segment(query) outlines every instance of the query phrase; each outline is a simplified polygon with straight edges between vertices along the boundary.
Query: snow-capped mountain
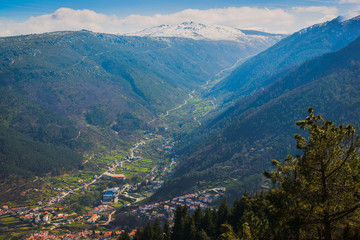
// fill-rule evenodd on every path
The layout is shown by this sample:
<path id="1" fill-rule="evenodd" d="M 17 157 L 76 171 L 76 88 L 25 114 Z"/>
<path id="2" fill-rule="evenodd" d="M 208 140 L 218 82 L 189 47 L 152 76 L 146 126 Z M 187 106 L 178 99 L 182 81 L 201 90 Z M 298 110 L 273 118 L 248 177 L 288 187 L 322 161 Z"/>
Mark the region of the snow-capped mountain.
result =
<path id="1" fill-rule="evenodd" d="M 155 27 L 150 28 L 139 31 L 125 34 L 129 36 L 154 37 L 169 37 L 188 38 L 198 40 L 215 40 L 213 41 L 225 40 L 248 43 L 262 41 L 260 42 L 266 41 L 266 42 L 274 40 L 274 43 L 280 40 L 285 35 L 277 34 L 273 34 L 265 33 L 257 31 L 250 31 L 244 30 L 244 31 L 234 28 L 224 26 L 214 25 L 207 25 L 191 22 L 184 22 L 178 25 L 162 25 Z"/>

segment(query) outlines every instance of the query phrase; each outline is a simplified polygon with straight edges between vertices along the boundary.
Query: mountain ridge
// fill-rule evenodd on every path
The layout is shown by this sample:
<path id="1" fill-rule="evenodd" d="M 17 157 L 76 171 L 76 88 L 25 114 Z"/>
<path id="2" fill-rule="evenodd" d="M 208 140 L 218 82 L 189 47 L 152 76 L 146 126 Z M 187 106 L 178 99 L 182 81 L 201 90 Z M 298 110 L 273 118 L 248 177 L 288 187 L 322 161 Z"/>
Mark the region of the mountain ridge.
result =
<path id="1" fill-rule="evenodd" d="M 243 30 L 235 28 L 225 26 L 215 25 L 207 25 L 199 23 L 191 22 L 184 22 L 180 24 L 170 25 L 162 25 L 138 31 L 125 34 L 127 36 L 134 36 L 159 38 L 163 37 L 167 38 L 172 37 L 189 38 L 197 40 L 210 40 L 217 41 L 221 40 L 228 41 L 236 41 L 242 43 L 248 43 L 264 41 L 269 41 L 273 38 L 279 40 L 286 35 L 280 34 L 275 34 L 258 31 L 247 30 Z"/>
<path id="2" fill-rule="evenodd" d="M 344 20 L 340 16 L 332 20 L 311 26 L 301 30 L 283 39 L 265 51 L 247 60 L 231 73 L 227 78 L 215 85 L 209 95 L 221 97 L 223 94 L 225 97 L 225 101 L 231 101 L 237 98 L 253 94 L 272 83 L 273 81 L 282 76 L 294 67 L 306 61 L 324 54 L 338 50 L 353 41 L 360 36 L 360 17 Z"/>

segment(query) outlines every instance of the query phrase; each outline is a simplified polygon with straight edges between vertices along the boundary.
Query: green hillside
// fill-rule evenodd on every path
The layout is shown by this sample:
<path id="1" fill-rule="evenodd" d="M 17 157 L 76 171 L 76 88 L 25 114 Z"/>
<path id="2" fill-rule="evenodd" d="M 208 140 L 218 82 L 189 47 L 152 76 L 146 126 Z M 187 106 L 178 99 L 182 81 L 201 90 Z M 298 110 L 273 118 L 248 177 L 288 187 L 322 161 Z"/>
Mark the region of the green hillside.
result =
<path id="1" fill-rule="evenodd" d="M 68 170 L 79 164 L 79 156 L 85 154 L 89 155 L 98 151 L 108 151 L 114 149 L 128 149 L 132 143 L 132 135 L 142 130 L 152 129 L 146 124 L 149 120 L 183 102 L 190 91 L 198 88 L 224 68 L 231 66 L 240 58 L 255 54 L 267 47 L 266 43 L 259 46 L 245 46 L 237 42 L 225 41 L 209 41 L 175 38 L 158 38 L 132 37 L 80 31 L 76 32 L 59 32 L 43 34 L 0 38 L 0 124 L 3 130 L 2 136 L 6 150 L 2 151 L 1 164 L 5 165 L 3 173 L 45 174 L 50 171 Z M 63 148 L 65 155 L 52 153 L 57 153 Z M 34 167 L 44 165 L 39 169 Z"/>
<path id="2" fill-rule="evenodd" d="M 53 171 L 60 173 L 71 169 L 80 165 L 82 157 L 79 153 L 87 149 L 90 143 L 88 138 L 83 136 L 75 141 L 78 133 L 74 122 L 64 118 L 53 112 L 40 107 L 31 103 L 25 98 L 3 87 L 0 87 L 0 115 L 1 141 L 0 160 L 1 169 L 0 176 L 4 177 L 15 173 L 27 176 L 35 175 L 41 175 Z"/>
<path id="3" fill-rule="evenodd" d="M 215 121 L 198 131 L 203 132 L 207 129 L 213 129 L 207 137 L 202 134 L 193 134 L 202 136 L 206 140 L 199 138 L 189 144 L 182 142 L 183 150 L 191 152 L 180 164 L 174 175 L 174 179 L 168 182 L 167 187 L 163 189 L 159 195 L 184 192 L 204 186 L 229 186 L 229 195 L 238 195 L 241 191 L 259 189 L 264 183 L 261 172 L 270 168 L 271 158 L 282 159 L 290 152 L 295 152 L 295 141 L 292 136 L 298 131 L 294 123 L 298 119 L 304 118 L 307 108 L 311 106 L 328 119 L 344 124 L 353 123 L 357 129 L 360 125 L 360 84 L 359 80 L 360 68 L 360 56 L 358 52 L 360 45 L 360 38 L 337 52 L 325 55 L 305 63 L 290 72 L 263 91 L 250 99 L 241 101 L 235 106 L 227 111 Z"/>
<path id="4" fill-rule="evenodd" d="M 227 101 L 246 96 L 264 88 L 289 71 L 294 67 L 306 61 L 323 54 L 339 50 L 360 36 L 360 18 L 358 17 L 344 21 L 340 16 L 334 20 L 309 27 L 293 34 L 279 42 L 265 51 L 251 58 L 234 70 L 231 75 L 216 85 L 210 94 L 217 96 L 228 96 Z"/>
<path id="5" fill-rule="evenodd" d="M 10 128 L 0 126 L 0 136 L 1 148 L 0 153 L 1 163 L 0 177 L 6 177 L 12 174 L 19 174 L 27 177 L 37 175 L 42 175 L 50 172 L 55 174 L 59 174 L 72 169 L 81 165 L 82 156 L 68 148 L 55 146 L 56 145 L 36 141 Z"/>

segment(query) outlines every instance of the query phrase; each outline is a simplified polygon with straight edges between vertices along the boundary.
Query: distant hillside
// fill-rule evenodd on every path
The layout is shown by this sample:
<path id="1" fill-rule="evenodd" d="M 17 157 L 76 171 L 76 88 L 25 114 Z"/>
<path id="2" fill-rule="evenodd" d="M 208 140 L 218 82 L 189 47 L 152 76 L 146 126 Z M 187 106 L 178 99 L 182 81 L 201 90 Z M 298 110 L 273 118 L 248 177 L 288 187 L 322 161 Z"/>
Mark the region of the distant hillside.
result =
<path id="1" fill-rule="evenodd" d="M 78 130 L 74 122 L 63 117 L 36 104 L 6 88 L 0 86 L 0 140 L 1 144 L 0 153 L 0 178 L 15 174 L 19 174 L 25 176 L 41 175 L 53 171 L 57 173 L 61 173 L 74 167 L 80 166 L 82 158 L 80 152 L 88 149 L 90 145 L 89 138 L 84 134 L 78 138 Z"/>
<path id="2" fill-rule="evenodd" d="M 156 39 L 144 37 L 130 37 L 80 31 L 78 32 L 59 32 L 35 35 L 0 38 L 0 83 L 1 99 L 0 125 L 5 128 L 3 137 L 7 147 L 0 159 L 0 164 L 13 165 L 13 169 L 19 172 L 22 167 L 25 172 L 42 174 L 53 167 L 59 170 L 63 169 L 57 163 L 51 164 L 52 152 L 59 151 L 59 147 L 67 149 L 72 155 L 58 154 L 55 161 L 67 163 L 71 167 L 70 161 L 77 165 L 82 154 L 99 150 L 119 148 L 125 149 L 131 145 L 130 137 L 135 131 L 148 129 L 147 122 L 155 116 L 179 104 L 187 97 L 190 91 L 197 88 L 222 69 L 231 66 L 240 58 L 255 54 L 263 50 L 267 44 L 245 46 L 233 41 L 210 41 L 172 38 Z M 35 170 L 27 163 L 36 162 L 50 164 L 40 170 Z M 25 149 L 38 149 L 39 157 L 33 154 L 26 155 Z M 23 146 L 18 153 L 14 154 L 19 146 Z M 23 139 L 13 143 L 9 143 L 16 139 Z"/>
<path id="3" fill-rule="evenodd" d="M 324 54 L 338 50 L 353 41 L 360 36 L 360 17 L 344 21 L 340 17 L 331 21 L 315 25 L 295 33 L 290 36 L 285 38 L 270 48 L 245 62 L 232 72 L 231 75 L 216 85 L 210 94 L 216 96 L 230 96 L 228 100 L 231 100 L 251 94 L 267 86 L 280 77 L 288 72 L 289 70 L 305 61 Z"/>
<path id="4" fill-rule="evenodd" d="M 277 80 L 267 88 L 250 99 L 240 101 L 210 125 L 204 126 L 192 138 L 198 139 L 189 143 L 183 142 L 178 145 L 183 145 L 183 152 L 190 151 L 186 158 L 182 160 L 174 175 L 174 179 L 168 182 L 165 188 L 155 197 L 180 193 L 200 188 L 204 186 L 227 186 L 229 196 L 233 197 L 241 193 L 244 189 L 251 190 L 258 189 L 263 184 L 262 171 L 270 168 L 271 159 L 283 160 L 288 153 L 296 154 L 295 141 L 292 136 L 299 131 L 295 124 L 296 120 L 303 119 L 309 106 L 313 108 L 327 119 L 344 124 L 353 123 L 358 130 L 360 126 L 360 53 L 360 39 L 358 39 L 346 47 L 334 53 L 327 54 L 304 63 Z M 208 136 L 204 136 L 203 131 L 212 131 Z M 221 127 L 217 129 L 219 123 Z"/>

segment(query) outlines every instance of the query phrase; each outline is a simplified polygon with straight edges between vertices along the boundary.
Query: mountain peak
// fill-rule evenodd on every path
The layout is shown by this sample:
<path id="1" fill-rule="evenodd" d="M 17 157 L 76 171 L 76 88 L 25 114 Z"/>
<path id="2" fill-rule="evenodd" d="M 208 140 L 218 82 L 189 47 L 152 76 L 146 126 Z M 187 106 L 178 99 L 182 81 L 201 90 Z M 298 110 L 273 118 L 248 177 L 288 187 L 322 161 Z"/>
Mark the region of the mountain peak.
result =
<path id="1" fill-rule="evenodd" d="M 309 27 L 303 29 L 296 33 L 299 34 L 304 34 L 314 29 L 319 28 L 323 28 L 327 26 L 332 29 L 334 25 L 341 26 L 352 25 L 350 24 L 358 25 L 358 23 L 360 20 L 360 15 L 352 18 L 347 18 L 343 16 L 339 16 L 331 20 L 321 23 L 315 24 Z"/>
<path id="2" fill-rule="evenodd" d="M 269 37 L 274 37 L 279 39 L 283 37 L 282 35 L 270 34 L 258 34 L 244 33 L 242 30 L 230 27 L 217 25 L 207 25 L 191 21 L 189 22 L 183 22 L 179 24 L 175 25 L 167 25 L 165 24 L 158 26 L 146 29 L 136 32 L 129 33 L 125 35 L 131 36 L 150 37 L 171 37 L 188 38 L 198 40 L 225 40 L 241 42 L 250 42 L 256 40 L 268 40 Z"/>

